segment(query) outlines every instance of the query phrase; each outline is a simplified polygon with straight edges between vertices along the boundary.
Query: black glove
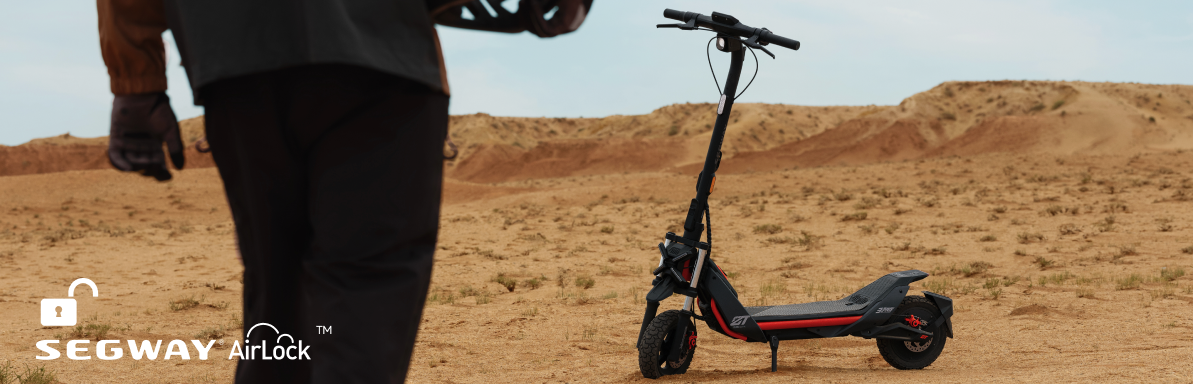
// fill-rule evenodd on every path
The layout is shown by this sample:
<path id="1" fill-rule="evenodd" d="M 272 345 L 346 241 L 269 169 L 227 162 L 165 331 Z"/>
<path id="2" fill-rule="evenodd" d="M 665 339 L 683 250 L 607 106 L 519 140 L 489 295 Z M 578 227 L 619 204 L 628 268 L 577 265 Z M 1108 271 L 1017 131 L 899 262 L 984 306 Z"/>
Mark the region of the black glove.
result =
<path id="1" fill-rule="evenodd" d="M 149 94 L 117 95 L 114 99 L 111 120 L 108 155 L 111 164 L 119 170 L 138 172 L 145 176 L 151 176 L 160 181 L 170 180 L 172 176 L 167 168 L 162 147 L 163 141 L 168 148 L 171 160 L 176 168 L 182 170 L 185 160 L 178 123 L 170 105 L 168 96 L 163 92 Z"/>

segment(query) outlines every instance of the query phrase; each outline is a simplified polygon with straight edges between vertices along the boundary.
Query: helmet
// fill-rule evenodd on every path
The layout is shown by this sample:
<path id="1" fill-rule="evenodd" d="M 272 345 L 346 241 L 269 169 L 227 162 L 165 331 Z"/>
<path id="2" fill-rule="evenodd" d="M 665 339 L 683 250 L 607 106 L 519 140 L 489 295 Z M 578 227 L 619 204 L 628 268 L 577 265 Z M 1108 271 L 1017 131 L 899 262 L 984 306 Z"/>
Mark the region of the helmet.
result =
<path id="1" fill-rule="evenodd" d="M 504 0 L 442 0 L 432 7 L 431 17 L 439 24 L 454 27 L 497 32 L 516 33 L 528 31 L 540 37 L 551 37 L 577 30 L 584 20 L 592 4 L 592 0 L 520 0 L 515 14 L 500 5 Z M 462 17 L 464 8 L 473 16 L 470 20 Z M 556 10 L 549 19 L 544 16 L 552 10 Z M 493 13 L 488 11 L 482 1 L 486 2 Z"/>

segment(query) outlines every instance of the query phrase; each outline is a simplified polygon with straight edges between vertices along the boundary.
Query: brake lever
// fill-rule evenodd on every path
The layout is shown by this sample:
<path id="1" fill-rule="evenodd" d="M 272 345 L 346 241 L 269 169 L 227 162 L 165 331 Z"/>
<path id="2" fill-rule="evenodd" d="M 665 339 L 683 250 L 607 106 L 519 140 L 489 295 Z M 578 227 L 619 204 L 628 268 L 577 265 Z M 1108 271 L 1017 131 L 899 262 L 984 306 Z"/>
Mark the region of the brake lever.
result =
<path id="1" fill-rule="evenodd" d="M 694 30 L 698 28 L 696 25 L 696 20 L 694 17 L 685 23 L 669 24 L 657 24 L 655 28 L 678 28 L 682 30 Z"/>
<path id="2" fill-rule="evenodd" d="M 768 50 L 756 41 L 760 37 L 756 34 L 747 39 L 743 41 L 743 45 L 744 44 L 749 47 L 754 49 L 758 49 L 769 55 L 773 59 L 775 59 L 775 55 Z"/>

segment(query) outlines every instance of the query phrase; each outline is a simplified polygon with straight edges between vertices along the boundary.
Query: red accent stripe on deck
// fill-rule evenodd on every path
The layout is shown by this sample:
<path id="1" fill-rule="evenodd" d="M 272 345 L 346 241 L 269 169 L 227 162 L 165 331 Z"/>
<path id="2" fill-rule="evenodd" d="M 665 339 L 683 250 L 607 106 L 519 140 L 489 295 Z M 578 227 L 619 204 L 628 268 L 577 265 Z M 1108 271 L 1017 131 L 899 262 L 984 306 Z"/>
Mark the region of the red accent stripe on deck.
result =
<path id="1" fill-rule="evenodd" d="M 786 321 L 762 322 L 757 323 L 762 330 L 778 330 L 830 326 L 845 325 L 854 323 L 862 317 L 860 316 L 854 316 L 850 317 L 844 317 Z"/>

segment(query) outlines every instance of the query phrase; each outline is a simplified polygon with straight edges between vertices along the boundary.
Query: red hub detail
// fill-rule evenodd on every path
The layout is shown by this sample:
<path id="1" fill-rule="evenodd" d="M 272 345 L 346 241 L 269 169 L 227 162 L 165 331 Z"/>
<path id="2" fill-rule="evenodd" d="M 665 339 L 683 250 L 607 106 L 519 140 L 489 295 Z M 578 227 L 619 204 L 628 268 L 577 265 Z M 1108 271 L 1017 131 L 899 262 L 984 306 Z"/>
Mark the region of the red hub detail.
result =
<path id="1" fill-rule="evenodd" d="M 697 336 L 694 332 L 689 338 L 689 349 L 694 348 L 695 348 L 697 341 Z"/>
<path id="2" fill-rule="evenodd" d="M 906 320 L 908 324 L 912 327 L 918 328 L 919 327 L 923 324 L 922 320 L 913 315 L 909 315 L 907 319 Z"/>

